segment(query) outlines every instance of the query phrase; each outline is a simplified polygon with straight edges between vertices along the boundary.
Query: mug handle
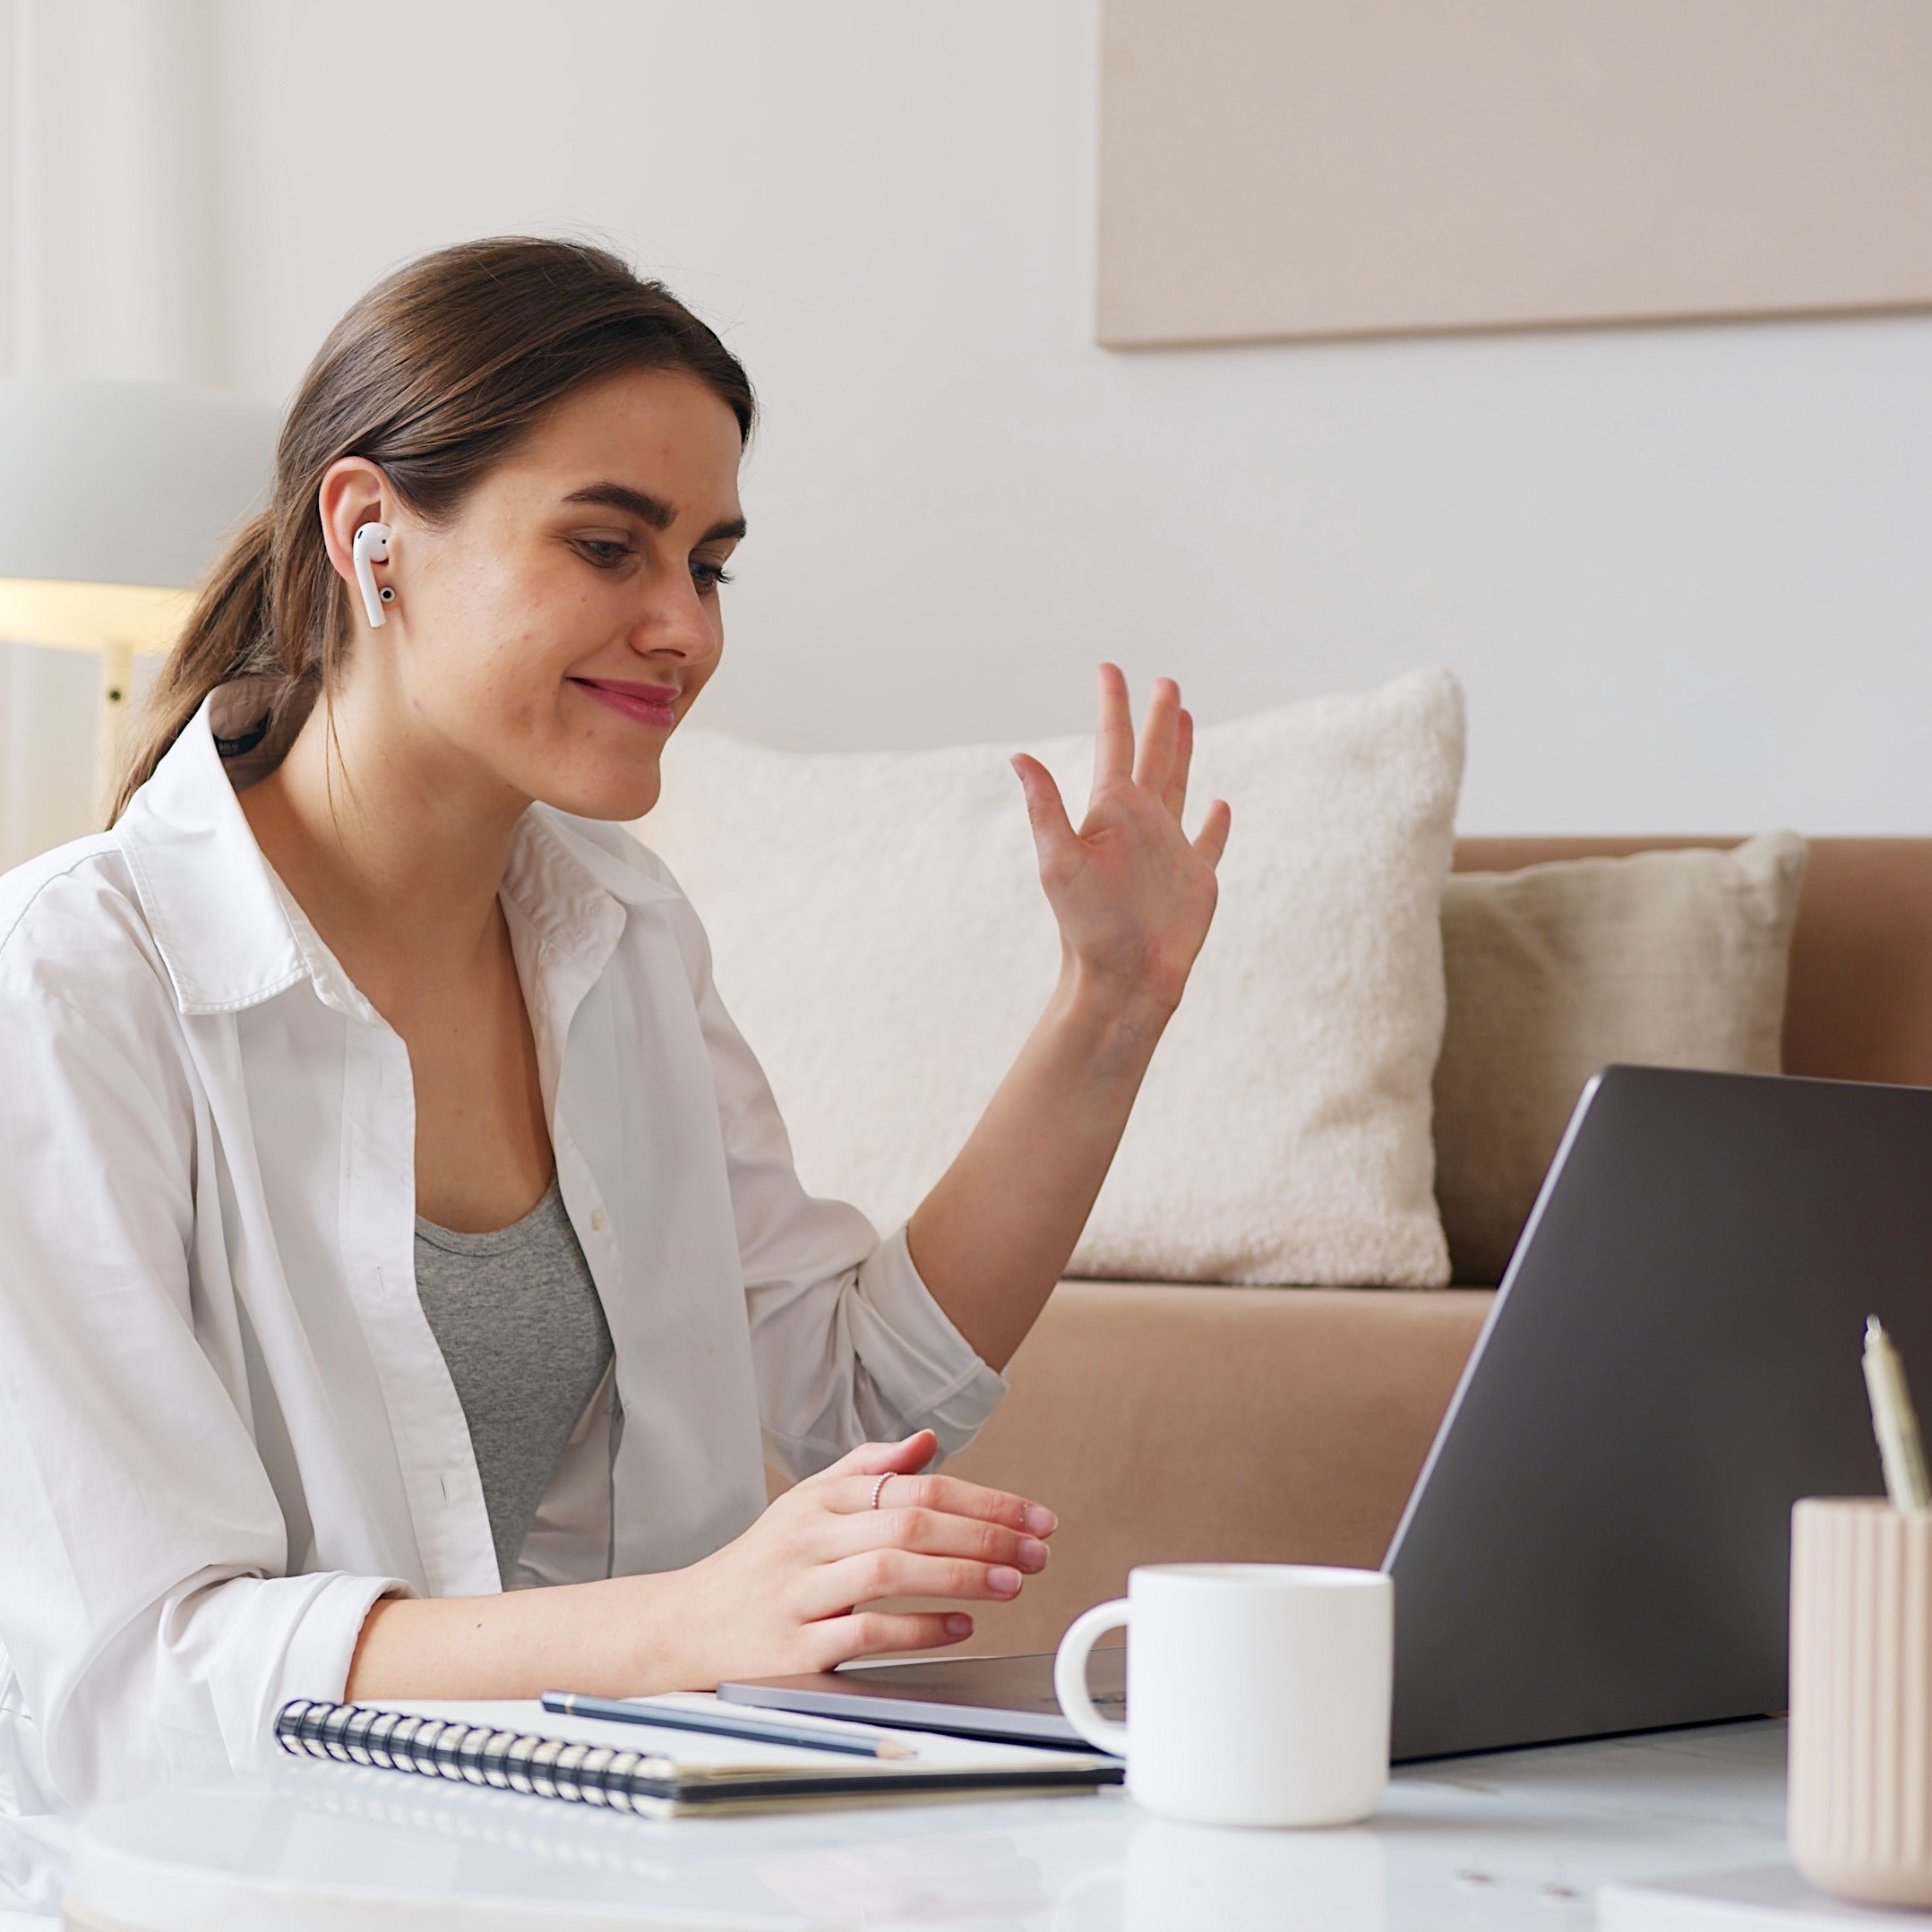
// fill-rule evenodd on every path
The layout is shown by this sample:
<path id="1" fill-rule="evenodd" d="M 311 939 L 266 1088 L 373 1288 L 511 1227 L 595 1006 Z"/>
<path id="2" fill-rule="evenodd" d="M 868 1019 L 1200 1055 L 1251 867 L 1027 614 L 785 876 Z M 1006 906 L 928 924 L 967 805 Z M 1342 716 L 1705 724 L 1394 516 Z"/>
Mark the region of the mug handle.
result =
<path id="1" fill-rule="evenodd" d="M 1105 1602 L 1086 1611 L 1069 1627 L 1059 1646 L 1054 1663 L 1054 1689 L 1063 1714 L 1087 1742 L 1107 1754 L 1122 1756 L 1128 1753 L 1129 1725 L 1100 1717 L 1092 1702 L 1086 1683 L 1089 1654 L 1097 1638 L 1110 1630 L 1129 1625 L 1129 1602 L 1124 1598 Z"/>

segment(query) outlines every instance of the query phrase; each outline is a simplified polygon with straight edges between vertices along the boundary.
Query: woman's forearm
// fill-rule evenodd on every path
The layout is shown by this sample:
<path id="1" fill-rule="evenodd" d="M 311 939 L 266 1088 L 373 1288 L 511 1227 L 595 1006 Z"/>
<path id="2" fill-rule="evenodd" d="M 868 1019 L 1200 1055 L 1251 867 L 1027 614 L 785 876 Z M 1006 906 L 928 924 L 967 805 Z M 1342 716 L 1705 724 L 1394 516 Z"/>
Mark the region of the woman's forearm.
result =
<path id="1" fill-rule="evenodd" d="M 982 1359 L 998 1370 L 1009 1360 L 1060 1277 L 1103 1181 L 1174 1000 L 1165 991 L 1125 992 L 1091 978 L 1070 958 L 1048 1007 L 965 1146 L 911 1219 L 907 1240 L 915 1267 L 949 1318 Z"/>
<path id="2" fill-rule="evenodd" d="M 532 1698 L 558 1687 L 602 1695 L 636 1696 L 693 1687 L 697 1679 L 675 1642 L 678 1621 L 665 1598 L 672 1576 L 643 1576 L 467 1598 L 384 1599 L 371 1607 L 350 1666 L 346 1696 L 352 1701 L 409 1698 Z"/>
<path id="3" fill-rule="evenodd" d="M 1026 1335 L 1064 1268 L 1103 1181 L 1147 1067 L 1206 936 L 1216 900 L 1215 870 L 1230 829 L 1226 803 L 1215 800 L 1193 841 L 1182 830 L 1194 730 L 1172 680 L 1157 680 L 1138 743 L 1121 671 L 1101 666 L 1093 791 L 1078 830 L 1046 767 L 1025 753 L 1012 760 L 1026 796 L 1043 889 L 1060 931 L 1063 966 L 1054 998 L 960 1155 L 914 1214 L 907 1235 L 914 1265 L 958 1330 L 987 1363 L 1002 1368 Z"/>

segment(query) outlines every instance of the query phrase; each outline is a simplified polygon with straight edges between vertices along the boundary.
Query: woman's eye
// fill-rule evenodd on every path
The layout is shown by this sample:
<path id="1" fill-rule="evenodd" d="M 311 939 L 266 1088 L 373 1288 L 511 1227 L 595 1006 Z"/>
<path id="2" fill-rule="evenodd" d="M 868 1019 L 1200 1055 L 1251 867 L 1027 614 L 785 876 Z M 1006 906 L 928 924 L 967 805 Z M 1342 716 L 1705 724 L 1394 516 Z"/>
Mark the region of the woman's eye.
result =
<path id="1" fill-rule="evenodd" d="M 734 580 L 729 572 L 721 565 L 701 562 L 694 560 L 691 567 L 692 579 L 701 593 L 708 593 Z"/>
<path id="2" fill-rule="evenodd" d="M 635 554 L 631 545 L 616 540 L 581 538 L 577 540 L 578 548 L 589 561 L 602 568 L 614 568 L 622 564 Z"/>

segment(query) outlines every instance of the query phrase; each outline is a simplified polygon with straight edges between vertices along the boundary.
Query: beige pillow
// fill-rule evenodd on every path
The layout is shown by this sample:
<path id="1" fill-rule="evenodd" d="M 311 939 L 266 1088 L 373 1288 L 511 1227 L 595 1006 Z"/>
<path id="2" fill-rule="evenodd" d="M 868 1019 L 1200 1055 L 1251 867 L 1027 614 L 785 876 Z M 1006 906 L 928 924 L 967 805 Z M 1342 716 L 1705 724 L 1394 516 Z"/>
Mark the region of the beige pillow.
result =
<path id="1" fill-rule="evenodd" d="M 1437 1189 L 1457 1283 L 1498 1283 L 1581 1090 L 1592 1076 L 1612 1062 L 1755 1072 L 1779 1072 L 1790 944 L 1807 847 L 1796 833 L 1771 832 L 1730 851 L 1699 848 L 1537 864 L 1513 872 L 1452 874 L 1441 906 L 1449 1015 L 1435 1082 Z"/>
<path id="2" fill-rule="evenodd" d="M 1431 1285 L 1447 1281 L 1447 1254 L 1433 1196 L 1429 1088 L 1443 1023 L 1438 896 L 1449 857 L 1464 736 L 1461 689 L 1446 671 L 1417 672 L 1370 695 L 1321 699 L 1199 732 L 1189 829 L 1212 794 L 1231 799 L 1234 820 L 1216 921 L 1073 1262 L 1077 1274 L 1129 1279 Z M 904 1221 L 956 1154 L 1043 1009 L 1055 982 L 1060 951 L 1006 747 L 975 746 L 915 753 L 787 755 L 707 733 L 681 731 L 666 752 L 664 803 L 635 829 L 676 874 L 711 933 L 718 987 L 771 1078 L 808 1188 L 858 1203 L 882 1230 Z M 1092 741 L 1067 739 L 1032 748 L 1060 780 L 1077 822 L 1086 795 Z"/>

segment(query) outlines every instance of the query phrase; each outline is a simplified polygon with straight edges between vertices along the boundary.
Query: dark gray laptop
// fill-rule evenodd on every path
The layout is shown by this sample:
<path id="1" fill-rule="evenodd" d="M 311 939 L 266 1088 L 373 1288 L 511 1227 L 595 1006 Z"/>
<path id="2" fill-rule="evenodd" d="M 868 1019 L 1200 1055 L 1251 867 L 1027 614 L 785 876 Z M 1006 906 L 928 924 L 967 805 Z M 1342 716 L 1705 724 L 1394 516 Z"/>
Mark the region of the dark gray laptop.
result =
<path id="1" fill-rule="evenodd" d="M 1876 1494 L 1882 1487 L 1859 1368 L 1864 1318 L 1876 1311 L 1932 1387 L 1932 1089 L 1614 1067 L 1584 1094 L 1385 1561 L 1395 1582 L 1395 1756 L 1423 1757 L 1758 1715 L 1784 1707 L 1790 1506 L 1804 1494 Z M 951 1659 L 720 1687 L 737 1701 L 988 1735 L 1076 1742 L 1052 1699 L 1050 1658 Z M 1124 1690 L 1120 1652 L 1095 1653 L 1095 1690 L 1117 1701 Z"/>

